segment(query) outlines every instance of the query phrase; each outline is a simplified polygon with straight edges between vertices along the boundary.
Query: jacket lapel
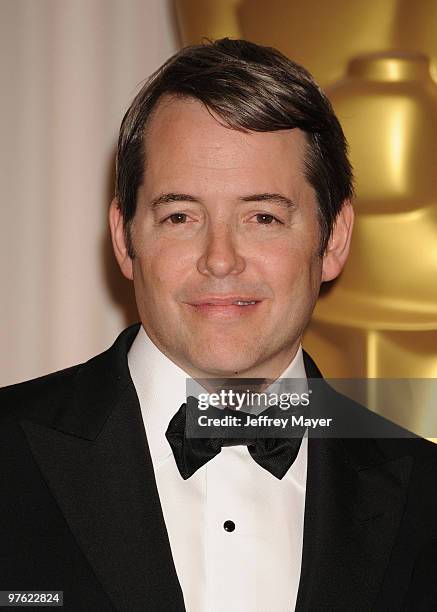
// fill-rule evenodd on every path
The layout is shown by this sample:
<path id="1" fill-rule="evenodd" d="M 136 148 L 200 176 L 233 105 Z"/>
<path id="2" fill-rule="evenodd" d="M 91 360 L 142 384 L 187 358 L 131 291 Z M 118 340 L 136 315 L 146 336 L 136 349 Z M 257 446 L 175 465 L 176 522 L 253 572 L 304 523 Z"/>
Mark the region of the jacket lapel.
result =
<path id="1" fill-rule="evenodd" d="M 406 499 L 406 493 L 413 461 L 405 451 L 408 445 L 397 440 L 377 439 L 318 439 L 310 437 L 308 447 L 308 465 L 302 567 L 296 610 L 301 611 L 324 609 L 370 610 L 382 587 L 384 575 L 401 519 Z M 317 378 L 321 376 L 313 362 L 305 354 L 305 363 L 308 377 Z"/>
<path id="2" fill-rule="evenodd" d="M 51 425 L 25 421 L 22 425 L 37 463 L 69 526 L 95 573 L 117 609 L 138 611 L 146 609 L 184 611 L 183 597 L 174 566 L 137 396 L 128 371 L 126 354 L 140 326 L 136 325 L 123 332 L 111 349 L 87 363 L 79 369 L 68 399 Z"/>
<path id="3" fill-rule="evenodd" d="M 375 601 L 382 586 L 383 578 L 402 516 L 412 460 L 409 456 L 386 460 L 378 448 L 377 442 L 373 440 L 360 440 L 310 439 L 308 447 L 308 470 L 301 579 L 296 610 L 314 610 L 329 607 L 348 610 L 370 610 Z"/>

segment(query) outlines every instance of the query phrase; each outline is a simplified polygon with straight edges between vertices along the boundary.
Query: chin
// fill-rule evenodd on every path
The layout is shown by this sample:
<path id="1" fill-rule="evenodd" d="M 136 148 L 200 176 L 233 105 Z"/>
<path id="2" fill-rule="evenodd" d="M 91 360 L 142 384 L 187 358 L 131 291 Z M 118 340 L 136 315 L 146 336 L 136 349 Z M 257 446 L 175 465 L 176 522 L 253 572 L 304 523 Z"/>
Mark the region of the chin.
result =
<path id="1" fill-rule="evenodd" d="M 236 358 L 235 354 L 231 356 L 213 356 L 210 351 L 208 354 L 203 356 L 198 354 L 192 357 L 192 363 L 195 368 L 205 373 L 204 378 L 227 377 L 231 377 L 237 375 L 241 372 L 244 372 L 254 367 L 253 356 L 250 361 L 241 357 L 240 358 Z"/>

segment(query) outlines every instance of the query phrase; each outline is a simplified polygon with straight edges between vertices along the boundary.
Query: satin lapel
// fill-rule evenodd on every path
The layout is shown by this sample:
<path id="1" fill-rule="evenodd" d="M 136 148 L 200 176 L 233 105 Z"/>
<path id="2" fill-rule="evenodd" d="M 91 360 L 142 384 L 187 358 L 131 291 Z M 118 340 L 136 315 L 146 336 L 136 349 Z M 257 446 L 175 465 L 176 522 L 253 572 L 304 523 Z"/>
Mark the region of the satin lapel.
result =
<path id="1" fill-rule="evenodd" d="M 405 505 L 406 495 L 413 459 L 405 452 L 409 445 L 398 440 L 350 439 L 318 439 L 310 437 L 308 447 L 308 463 L 302 567 L 296 608 L 299 612 L 322 609 L 369 611 L 378 596 Z M 304 356 L 308 377 L 317 377 L 317 372 L 308 365 L 308 356 Z"/>
<path id="2" fill-rule="evenodd" d="M 354 439 L 348 440 L 310 439 L 308 449 L 308 471 L 301 579 L 296 610 L 314 610 L 328 606 L 338 609 L 368 611 L 377 597 L 402 516 L 412 462 L 411 457 L 407 456 L 384 461 L 375 441 Z"/>
<path id="3" fill-rule="evenodd" d="M 28 421 L 22 423 L 35 459 L 71 530 L 98 578 L 118 610 L 142 611 L 146 609 L 185 611 L 181 590 L 173 562 L 137 396 L 128 372 L 126 353 L 138 330 L 137 326 L 127 330 L 110 350 L 85 365 L 79 372 L 71 401 L 60 413 L 52 427 Z"/>

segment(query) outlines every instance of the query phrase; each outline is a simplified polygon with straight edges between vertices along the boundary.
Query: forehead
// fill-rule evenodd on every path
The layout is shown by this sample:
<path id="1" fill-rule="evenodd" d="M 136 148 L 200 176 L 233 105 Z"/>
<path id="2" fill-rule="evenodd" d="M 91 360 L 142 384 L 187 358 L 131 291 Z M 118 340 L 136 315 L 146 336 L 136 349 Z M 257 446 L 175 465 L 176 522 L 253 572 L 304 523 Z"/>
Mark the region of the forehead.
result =
<path id="1" fill-rule="evenodd" d="M 181 173 L 189 175 L 192 170 L 202 173 L 213 181 L 215 176 L 223 176 L 232 181 L 235 177 L 244 182 L 244 175 L 252 182 L 257 178 L 285 184 L 288 180 L 304 180 L 303 169 L 307 143 L 305 134 L 298 129 L 269 132 L 243 132 L 224 126 L 222 119 L 213 115 L 200 101 L 189 98 L 179 98 L 167 96 L 160 100 L 154 110 L 146 128 L 145 139 L 146 169 L 148 178 Z"/>

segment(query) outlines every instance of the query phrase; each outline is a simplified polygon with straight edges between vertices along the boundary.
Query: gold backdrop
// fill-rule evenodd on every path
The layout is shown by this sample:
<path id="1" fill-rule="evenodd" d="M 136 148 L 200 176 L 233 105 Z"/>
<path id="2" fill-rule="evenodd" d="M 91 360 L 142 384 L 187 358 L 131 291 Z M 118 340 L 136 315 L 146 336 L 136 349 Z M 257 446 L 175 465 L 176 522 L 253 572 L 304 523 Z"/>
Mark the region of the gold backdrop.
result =
<path id="1" fill-rule="evenodd" d="M 328 287 L 323 287 L 312 321 L 305 335 L 304 346 L 316 359 L 326 377 L 399 378 L 437 378 L 437 1 L 433 0 L 334 0 L 325 3 L 318 0 L 177 0 L 175 5 L 183 44 L 198 43 L 202 38 L 239 37 L 275 47 L 310 70 L 329 96 L 346 134 L 356 177 L 356 222 L 350 257 L 342 276 Z M 437 397 L 425 392 L 404 403 L 402 397 L 385 405 L 376 394 L 369 406 L 425 438 L 437 435 Z"/>

